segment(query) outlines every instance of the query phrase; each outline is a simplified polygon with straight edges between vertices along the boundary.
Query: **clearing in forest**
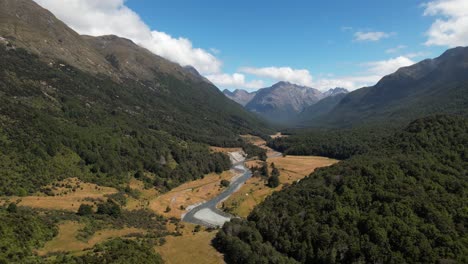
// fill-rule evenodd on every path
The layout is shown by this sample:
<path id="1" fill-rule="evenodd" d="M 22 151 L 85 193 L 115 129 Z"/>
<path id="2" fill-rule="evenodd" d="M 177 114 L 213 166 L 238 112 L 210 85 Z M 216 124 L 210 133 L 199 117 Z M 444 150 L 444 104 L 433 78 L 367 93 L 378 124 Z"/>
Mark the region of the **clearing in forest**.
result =
<path id="1" fill-rule="evenodd" d="M 263 201 L 275 191 L 279 191 L 285 186 L 294 182 L 302 179 L 312 173 L 315 169 L 332 165 L 338 162 L 337 160 L 322 157 L 312 156 L 287 156 L 285 157 L 280 157 L 268 158 L 267 162 L 268 162 L 271 173 L 271 165 L 273 162 L 280 172 L 280 185 L 276 188 L 271 188 L 266 185 L 266 179 L 259 177 L 253 177 L 246 182 L 239 191 L 234 194 L 227 200 L 223 204 L 224 208 L 231 213 L 243 217 L 247 217 L 254 207 Z M 246 166 L 262 166 L 262 163 L 258 161 L 249 161 Z"/>

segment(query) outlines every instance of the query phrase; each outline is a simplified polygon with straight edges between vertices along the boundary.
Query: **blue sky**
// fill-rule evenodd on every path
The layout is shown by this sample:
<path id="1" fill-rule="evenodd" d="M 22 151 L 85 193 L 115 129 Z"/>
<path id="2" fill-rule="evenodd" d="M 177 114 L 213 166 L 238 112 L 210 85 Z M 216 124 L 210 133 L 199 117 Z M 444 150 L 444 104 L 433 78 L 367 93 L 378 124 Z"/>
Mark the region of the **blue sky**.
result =
<path id="1" fill-rule="evenodd" d="M 434 0 L 430 1 L 414 0 L 377 1 L 363 0 L 347 1 L 343 0 L 317 1 L 294 0 L 286 1 L 216 1 L 212 0 L 198 1 L 165 0 L 155 1 L 129 0 L 102 0 L 97 3 L 92 0 L 36 0 L 80 33 L 93 35 L 114 34 L 127 37 L 157 54 L 184 65 L 190 63 L 222 89 L 244 88 L 252 91 L 282 80 L 315 87 L 323 90 L 337 86 L 353 89 L 374 84 L 378 79 L 400 67 L 409 65 L 425 58 L 438 56 L 448 48 L 460 45 L 468 45 L 468 31 L 462 27 L 468 20 L 468 5 L 466 0 Z"/>

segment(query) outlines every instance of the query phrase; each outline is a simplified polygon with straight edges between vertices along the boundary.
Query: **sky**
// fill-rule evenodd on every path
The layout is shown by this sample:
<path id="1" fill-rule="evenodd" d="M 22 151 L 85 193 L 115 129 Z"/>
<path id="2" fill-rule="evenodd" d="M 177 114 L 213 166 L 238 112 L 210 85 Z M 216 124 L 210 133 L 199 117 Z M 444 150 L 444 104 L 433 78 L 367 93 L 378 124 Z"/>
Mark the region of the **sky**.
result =
<path id="1" fill-rule="evenodd" d="M 254 0 L 221 1 L 217 0 L 157 0 L 33 0 L 48 9 L 77 32 L 94 36 L 112 34 L 127 38 L 159 55 L 184 66 L 191 65 L 221 89 L 244 89 L 252 91 L 269 86 L 279 81 L 286 81 L 323 90 L 336 87 L 343 87 L 351 90 L 375 84 L 379 79 L 401 67 L 408 66 L 424 59 L 437 57 L 447 49 L 458 46 L 468 46 L 468 0 L 356 0 L 352 1 L 342 0 L 315 1 L 303 0 L 276 1 Z"/>

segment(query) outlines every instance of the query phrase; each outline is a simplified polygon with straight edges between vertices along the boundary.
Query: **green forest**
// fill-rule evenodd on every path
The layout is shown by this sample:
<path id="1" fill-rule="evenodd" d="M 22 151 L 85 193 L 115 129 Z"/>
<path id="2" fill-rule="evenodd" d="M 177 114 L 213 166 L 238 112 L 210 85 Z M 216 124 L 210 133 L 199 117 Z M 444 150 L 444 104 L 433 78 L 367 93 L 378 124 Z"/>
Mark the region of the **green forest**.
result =
<path id="1" fill-rule="evenodd" d="M 468 263 L 468 235 L 465 227 L 468 222 L 468 196 L 466 192 L 468 185 L 468 121 L 465 117 L 447 116 L 436 116 L 416 120 L 402 130 L 374 144 L 364 144 L 367 150 L 328 168 L 320 169 L 303 180 L 269 197 L 249 215 L 248 220 L 235 220 L 224 225 L 214 241 L 215 246 L 224 253 L 227 263 L 460 263 Z"/>
<path id="2" fill-rule="evenodd" d="M 0 129 L 0 195 L 27 195 L 56 180 L 72 177 L 107 186 L 118 186 L 138 172 L 148 172 L 154 174 L 154 179 L 145 179 L 160 189 L 170 189 L 186 181 L 197 179 L 210 172 L 220 172 L 229 168 L 230 163 L 227 155 L 209 152 L 208 145 L 225 146 L 246 146 L 238 135 L 245 133 L 259 134 L 264 124 L 252 115 L 248 114 L 233 102 L 228 102 L 216 88 L 206 83 L 194 83 L 159 74 L 153 82 L 143 83 L 131 80 L 125 80 L 119 83 L 104 76 L 94 76 L 80 71 L 63 63 L 49 65 L 24 50 L 0 48 Z M 223 100 L 217 101 L 220 96 Z"/>

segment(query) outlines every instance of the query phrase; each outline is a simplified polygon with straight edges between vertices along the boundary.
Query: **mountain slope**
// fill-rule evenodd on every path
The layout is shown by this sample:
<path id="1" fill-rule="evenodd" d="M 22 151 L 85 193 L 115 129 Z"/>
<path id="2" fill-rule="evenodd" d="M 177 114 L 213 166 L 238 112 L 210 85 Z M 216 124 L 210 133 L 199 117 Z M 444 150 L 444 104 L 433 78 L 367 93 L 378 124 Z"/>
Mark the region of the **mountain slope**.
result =
<path id="1" fill-rule="evenodd" d="M 324 115 L 328 113 L 336 107 L 340 103 L 343 98 L 345 98 L 347 93 L 336 93 L 338 94 L 331 95 L 310 106 L 306 108 L 300 113 L 299 113 L 294 122 L 298 127 L 307 126 L 313 122 L 316 118 Z"/>
<path id="2" fill-rule="evenodd" d="M 255 96 L 257 92 L 248 92 L 244 90 L 240 89 L 237 89 L 232 92 L 226 89 L 223 92 L 224 95 L 230 99 L 238 103 L 243 106 L 246 106 Z"/>
<path id="3" fill-rule="evenodd" d="M 293 117 L 299 113 L 305 108 L 317 102 L 324 97 L 321 92 L 315 89 L 286 82 L 280 82 L 268 88 L 260 89 L 255 96 L 246 106 L 248 110 L 259 114 L 274 123 L 289 123 Z"/>
<path id="4" fill-rule="evenodd" d="M 185 181 L 202 177 L 205 173 L 227 169 L 230 162 L 225 155 L 210 153 L 207 144 L 222 146 L 237 146 L 241 144 L 239 134 L 261 134 L 265 126 L 258 118 L 224 96 L 215 86 L 178 65 L 152 54 L 128 40 L 112 36 L 94 38 L 79 36 L 47 11 L 30 1 L 24 0 L 12 1 L 0 1 L 2 14 L 0 55 L 0 195 L 25 194 L 33 192 L 52 181 L 70 177 L 77 177 L 83 180 L 114 186 L 124 183 L 135 171 L 145 171 L 151 174 L 145 181 L 161 189 L 169 189 Z M 102 72 L 86 59 L 87 53 L 102 64 Z M 57 43 L 47 46 L 37 41 L 42 38 Z M 14 35 L 15 25 L 21 25 L 18 36 Z"/>
<path id="5" fill-rule="evenodd" d="M 52 62 L 63 61 L 80 69 L 90 72 L 112 75 L 113 71 L 112 68 L 103 57 L 98 54 L 82 37 L 58 19 L 51 13 L 34 2 L 30 0 L 2 0 L 0 3 L 0 36 L 8 40 L 16 46 L 27 49 L 36 54 L 40 55 L 42 59 L 48 62 Z"/>
<path id="6" fill-rule="evenodd" d="M 447 51 L 436 59 L 426 60 L 411 66 L 402 68 L 393 74 L 384 77 L 375 86 L 363 88 L 350 93 L 333 109 L 329 113 L 311 120 L 307 125 L 314 126 L 324 126 L 337 127 L 352 126 L 373 123 L 384 123 L 403 124 L 415 118 L 437 113 L 455 113 L 467 115 L 468 111 L 468 48 L 459 47 Z"/>
<path id="7" fill-rule="evenodd" d="M 466 263 L 468 254 L 466 222 L 467 193 L 468 181 L 466 174 L 468 163 L 466 148 L 468 141 L 468 119 L 459 117 L 437 116 L 414 121 L 405 129 L 388 138 L 378 145 L 373 145 L 370 151 L 339 163 L 331 167 L 318 170 L 296 184 L 276 193 L 255 209 L 246 220 L 235 219 L 225 225 L 217 235 L 215 246 L 225 254 L 226 263 L 243 263 L 253 259 L 260 263 Z"/>

